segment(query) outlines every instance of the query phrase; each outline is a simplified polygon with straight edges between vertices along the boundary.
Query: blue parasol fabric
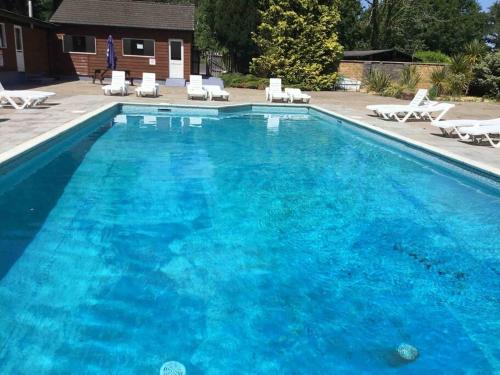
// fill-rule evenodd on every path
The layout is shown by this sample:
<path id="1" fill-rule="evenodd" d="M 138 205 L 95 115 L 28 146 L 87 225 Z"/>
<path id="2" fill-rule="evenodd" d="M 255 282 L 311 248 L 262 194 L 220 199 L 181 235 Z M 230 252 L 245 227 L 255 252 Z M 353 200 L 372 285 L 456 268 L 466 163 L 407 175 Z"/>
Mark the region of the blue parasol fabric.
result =
<path id="1" fill-rule="evenodd" d="M 109 35 L 107 42 L 107 49 L 106 56 L 107 68 L 110 69 L 114 70 L 116 69 L 116 65 L 117 59 L 114 48 L 114 44 L 113 39 L 111 35 Z"/>

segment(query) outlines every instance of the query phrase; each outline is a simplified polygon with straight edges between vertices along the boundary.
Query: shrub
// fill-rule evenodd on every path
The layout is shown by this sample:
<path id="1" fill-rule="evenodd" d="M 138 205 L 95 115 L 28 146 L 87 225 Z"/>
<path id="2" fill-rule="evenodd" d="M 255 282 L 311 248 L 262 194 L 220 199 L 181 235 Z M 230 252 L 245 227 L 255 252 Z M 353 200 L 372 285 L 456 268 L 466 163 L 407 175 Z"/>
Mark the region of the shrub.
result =
<path id="1" fill-rule="evenodd" d="M 475 66 L 473 70 L 474 78 L 472 83 L 472 87 L 475 93 L 493 98 L 500 99 L 500 52 L 493 52 L 485 56 L 479 64 Z"/>
<path id="2" fill-rule="evenodd" d="M 365 82 L 365 86 L 367 87 L 368 91 L 374 91 L 372 92 L 382 93 L 391 86 L 392 81 L 390 75 L 385 72 L 380 70 L 374 69 L 368 75 Z"/>
<path id="3" fill-rule="evenodd" d="M 400 81 L 399 82 L 402 87 L 411 90 L 415 90 L 421 79 L 421 75 L 418 71 L 416 66 L 412 65 L 408 65 L 406 66 L 405 66 L 401 73 Z"/>
<path id="4" fill-rule="evenodd" d="M 447 89 L 446 84 L 446 79 L 448 72 L 447 68 L 441 68 L 443 69 L 436 70 L 432 72 L 431 77 L 431 81 L 435 90 L 435 92 L 436 96 L 440 96 L 446 93 Z"/>
<path id="5" fill-rule="evenodd" d="M 415 52 L 414 57 L 418 58 L 420 60 L 425 63 L 450 63 L 450 57 L 447 55 L 438 51 L 419 51 Z"/>
<path id="6" fill-rule="evenodd" d="M 467 92 L 470 80 L 466 74 L 462 73 L 448 73 L 445 80 L 446 93 L 450 95 L 455 98 L 460 97 L 464 92 Z"/>
<path id="7" fill-rule="evenodd" d="M 249 88 L 252 89 L 264 89 L 268 84 L 268 79 L 254 76 L 250 74 L 232 73 L 224 73 L 221 77 L 224 82 L 225 87 Z"/>
<path id="8" fill-rule="evenodd" d="M 472 66 L 478 64 L 487 53 L 487 45 L 483 42 L 478 40 L 474 40 L 464 46 L 464 53 L 468 61 Z"/>
<path id="9" fill-rule="evenodd" d="M 336 7 L 327 5 L 319 1 L 302 1 L 272 0 L 260 13 L 260 24 L 252 38 L 261 54 L 252 59 L 251 72 L 260 76 L 273 77 L 282 77 L 287 84 L 293 84 L 309 90 L 328 90 L 333 88 L 337 79 L 337 69 L 343 50 L 337 38 L 337 25 L 340 20 L 340 14 Z"/>
<path id="10" fill-rule="evenodd" d="M 469 88 L 470 84 L 473 78 L 471 62 L 468 56 L 464 54 L 457 54 L 451 57 L 451 61 L 448 67 L 448 72 L 446 80 L 448 87 L 449 94 L 453 95 L 455 97 L 459 97 L 464 91 L 467 95 Z"/>
<path id="11" fill-rule="evenodd" d="M 392 97 L 398 98 L 402 98 L 404 94 L 405 90 L 405 87 L 400 85 L 396 83 L 392 83 L 382 91 L 382 95 Z"/>
<path id="12" fill-rule="evenodd" d="M 429 89 L 428 94 L 429 99 L 433 100 L 437 98 L 438 96 L 438 89 L 434 85 Z"/>

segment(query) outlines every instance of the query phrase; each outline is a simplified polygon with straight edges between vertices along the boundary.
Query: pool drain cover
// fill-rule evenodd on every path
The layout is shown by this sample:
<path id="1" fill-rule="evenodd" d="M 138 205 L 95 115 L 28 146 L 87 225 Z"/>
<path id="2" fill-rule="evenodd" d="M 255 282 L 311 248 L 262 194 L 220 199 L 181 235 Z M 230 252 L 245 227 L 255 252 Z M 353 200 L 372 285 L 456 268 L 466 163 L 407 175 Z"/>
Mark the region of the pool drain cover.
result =
<path id="1" fill-rule="evenodd" d="M 186 375 L 186 370 L 184 365 L 178 362 L 174 361 L 170 361 L 163 364 L 160 370 L 160 375 Z"/>

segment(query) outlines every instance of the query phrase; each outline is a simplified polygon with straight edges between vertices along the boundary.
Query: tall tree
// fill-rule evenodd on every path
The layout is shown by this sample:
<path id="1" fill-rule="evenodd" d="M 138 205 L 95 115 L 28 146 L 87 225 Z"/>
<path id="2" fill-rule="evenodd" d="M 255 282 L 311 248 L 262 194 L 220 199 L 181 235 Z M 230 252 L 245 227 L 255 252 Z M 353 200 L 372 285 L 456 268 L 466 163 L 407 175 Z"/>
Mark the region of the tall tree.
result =
<path id="1" fill-rule="evenodd" d="M 500 1 L 496 1 L 490 8 L 488 16 L 488 30 L 487 41 L 491 46 L 492 48 L 496 50 L 500 48 Z"/>
<path id="2" fill-rule="evenodd" d="M 202 50 L 208 50 L 216 48 L 225 50 L 232 58 L 238 71 L 246 72 L 251 58 L 255 52 L 255 45 L 251 37 L 252 32 L 256 31 L 258 20 L 258 0 L 200 0 L 197 13 L 196 43 L 198 48 Z"/>
<path id="3" fill-rule="evenodd" d="M 281 77 L 289 84 L 299 84 L 308 89 L 331 89 L 336 81 L 336 70 L 339 59 L 342 53 L 342 48 L 338 41 L 336 27 L 340 19 L 338 10 L 331 1 L 311 0 L 269 0 L 269 4 L 261 13 L 261 22 L 255 35 L 254 40 L 261 54 L 253 59 L 251 67 L 253 72 L 261 76 L 270 76 Z"/>
<path id="4" fill-rule="evenodd" d="M 451 54 L 461 51 L 466 44 L 476 39 L 483 39 L 486 31 L 487 21 L 486 15 L 482 12 L 477 0 L 367 0 L 368 6 L 362 19 L 361 27 L 364 31 L 364 39 L 371 48 L 397 48 L 411 53 L 417 49 L 423 49 L 440 50 L 446 53 Z"/>
<path id="5" fill-rule="evenodd" d="M 426 26 L 422 34 L 422 38 L 429 49 L 434 50 L 440 50 L 449 54 L 460 53 L 466 44 L 476 39 L 483 39 L 486 33 L 487 17 L 485 13 L 481 12 L 481 8 L 476 0 L 423 0 L 425 13 L 422 18 L 422 21 Z"/>
<path id="6" fill-rule="evenodd" d="M 336 6 L 340 14 L 340 20 L 337 26 L 337 30 L 339 41 L 345 49 L 349 50 L 354 49 L 362 37 L 360 25 L 361 17 L 363 13 L 363 8 L 360 0 L 336 0 L 334 5 Z"/>

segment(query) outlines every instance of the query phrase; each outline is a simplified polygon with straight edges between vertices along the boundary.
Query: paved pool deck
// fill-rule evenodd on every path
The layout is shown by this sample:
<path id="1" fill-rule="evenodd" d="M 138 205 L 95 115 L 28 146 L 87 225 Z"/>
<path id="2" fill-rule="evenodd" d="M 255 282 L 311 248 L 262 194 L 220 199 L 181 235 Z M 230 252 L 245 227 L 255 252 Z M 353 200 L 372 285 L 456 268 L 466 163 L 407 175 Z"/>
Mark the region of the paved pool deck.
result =
<path id="1" fill-rule="evenodd" d="M 210 106 L 223 105 L 227 102 L 213 101 L 187 100 L 185 88 L 169 88 L 162 86 L 159 98 L 139 98 L 135 96 L 133 85 L 129 96 L 104 96 L 100 84 L 93 84 L 88 81 L 73 81 L 35 86 L 20 86 L 15 89 L 35 89 L 55 92 L 56 94 L 45 106 L 26 110 L 16 110 L 6 107 L 0 108 L 0 155 L 18 146 L 67 123 L 108 103 L 120 102 L 184 104 Z M 429 121 L 410 121 L 404 124 L 393 121 L 387 121 L 374 117 L 365 107 L 371 104 L 390 104 L 400 102 L 396 99 L 363 93 L 337 91 L 339 92 L 312 92 L 312 104 L 353 119 L 357 120 L 438 149 L 482 164 L 496 170 L 500 170 L 500 149 L 493 148 L 485 143 L 480 145 L 460 141 L 456 138 L 443 137 L 440 130 L 430 125 Z M 492 103 L 455 103 L 456 107 L 447 114 L 448 119 L 485 119 L 500 117 L 500 104 Z M 231 95 L 229 104 L 248 103 L 266 103 L 263 90 L 239 89 L 228 88 Z"/>

